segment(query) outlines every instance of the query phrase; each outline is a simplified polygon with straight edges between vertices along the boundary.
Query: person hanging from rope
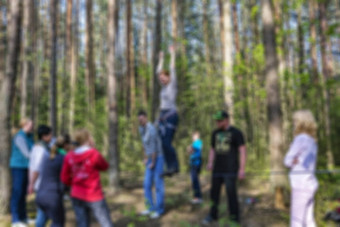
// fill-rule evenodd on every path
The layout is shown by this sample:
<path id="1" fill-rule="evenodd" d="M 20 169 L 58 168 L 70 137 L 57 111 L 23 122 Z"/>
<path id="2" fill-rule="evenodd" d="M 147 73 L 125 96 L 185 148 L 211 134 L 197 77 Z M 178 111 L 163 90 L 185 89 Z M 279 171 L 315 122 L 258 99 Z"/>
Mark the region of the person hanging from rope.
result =
<path id="1" fill-rule="evenodd" d="M 165 160 L 167 165 L 167 169 L 162 176 L 171 176 L 179 171 L 179 166 L 176 151 L 172 144 L 178 123 L 179 119 L 177 111 L 176 101 L 177 93 L 177 83 L 175 61 L 176 55 L 174 46 L 170 46 L 169 50 L 171 58 L 170 61 L 170 72 L 166 70 L 163 70 L 164 56 L 163 52 L 160 52 L 159 57 L 159 63 L 157 68 L 157 72 L 161 86 L 160 99 L 160 116 L 158 122 L 158 127 L 161 138 L 164 155 Z"/>
<path id="2" fill-rule="evenodd" d="M 210 193 L 211 199 L 211 207 L 209 215 L 203 220 L 203 224 L 208 225 L 217 220 L 218 218 L 218 209 L 221 187 L 224 182 L 226 189 L 226 193 L 228 197 L 229 217 L 231 221 L 239 224 L 240 222 L 239 208 L 237 190 L 237 179 L 245 179 L 246 150 L 245 141 L 242 132 L 238 129 L 230 125 L 228 112 L 223 111 L 219 111 L 213 116 L 217 123 L 217 129 L 213 132 L 211 141 L 212 147 L 209 155 L 208 166 L 207 165 L 208 170 L 212 170 L 212 180 Z"/>
<path id="3" fill-rule="evenodd" d="M 291 214 L 290 227 L 298 227 L 302 226 L 315 227 L 316 223 L 314 219 L 314 196 L 318 188 L 318 182 L 314 173 L 315 171 L 318 147 L 317 146 L 317 125 L 313 115 L 309 110 L 296 111 L 293 116 L 294 128 L 294 139 L 287 154 L 285 155 L 284 164 L 291 169 L 289 177 L 292 190 L 291 194 Z M 305 174 L 299 174 L 302 170 Z"/>

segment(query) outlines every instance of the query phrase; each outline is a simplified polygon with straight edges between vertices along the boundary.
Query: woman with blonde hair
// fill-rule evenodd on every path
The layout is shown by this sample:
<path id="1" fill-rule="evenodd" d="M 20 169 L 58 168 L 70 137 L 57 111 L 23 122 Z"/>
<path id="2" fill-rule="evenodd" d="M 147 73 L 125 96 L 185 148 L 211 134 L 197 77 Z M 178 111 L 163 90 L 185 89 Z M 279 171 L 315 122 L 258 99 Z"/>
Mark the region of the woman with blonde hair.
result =
<path id="1" fill-rule="evenodd" d="M 12 226 L 26 226 L 27 219 L 26 206 L 26 199 L 28 183 L 28 173 L 29 161 L 31 150 L 34 144 L 32 132 L 33 130 L 33 122 L 29 119 L 22 119 L 20 123 L 20 129 L 13 137 L 11 149 L 10 166 L 12 177 L 12 187 L 10 205 L 11 212 L 12 218 Z"/>
<path id="2" fill-rule="evenodd" d="M 316 135 L 317 131 L 317 125 L 313 115 L 310 110 L 301 110 L 294 113 L 293 117 L 294 129 L 294 139 L 287 154 L 285 155 L 284 164 L 291 169 L 289 177 L 292 190 L 291 195 L 291 216 L 290 227 L 301 227 L 305 226 L 312 227 L 316 226 L 314 218 L 314 196 L 318 187 L 318 182 L 314 172 L 316 167 L 317 153 L 318 148 Z"/>

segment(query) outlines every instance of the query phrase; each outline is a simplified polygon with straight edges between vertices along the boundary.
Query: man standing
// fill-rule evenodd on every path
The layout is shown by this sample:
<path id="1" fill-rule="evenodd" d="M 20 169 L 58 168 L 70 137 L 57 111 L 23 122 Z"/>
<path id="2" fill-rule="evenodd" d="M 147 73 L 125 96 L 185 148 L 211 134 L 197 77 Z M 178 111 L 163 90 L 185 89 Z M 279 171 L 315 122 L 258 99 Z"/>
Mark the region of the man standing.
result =
<path id="1" fill-rule="evenodd" d="M 157 131 L 155 128 L 148 120 L 146 112 L 140 111 L 138 114 L 138 118 L 140 126 L 139 130 L 143 144 L 144 152 L 145 176 L 144 180 L 144 184 L 145 200 L 147 209 L 140 214 L 143 215 L 150 215 L 151 219 L 156 219 L 160 217 L 164 212 L 164 181 L 162 177 L 163 171 L 163 163 L 164 163 L 160 138 L 158 136 Z M 156 197 L 156 201 L 154 201 L 153 196 L 152 188 L 155 183 Z"/>
<path id="2" fill-rule="evenodd" d="M 217 123 L 217 129 L 213 132 L 211 144 L 212 147 L 209 156 L 208 169 L 213 171 L 212 176 L 211 190 L 210 193 L 212 203 L 210 213 L 203 221 L 204 224 L 208 224 L 218 219 L 218 209 L 221 187 L 224 182 L 228 198 L 229 218 L 232 222 L 240 223 L 239 208 L 237 190 L 237 179 L 245 179 L 246 148 L 244 138 L 242 132 L 236 128 L 230 125 L 229 116 L 225 111 L 219 111 L 213 116 Z"/>

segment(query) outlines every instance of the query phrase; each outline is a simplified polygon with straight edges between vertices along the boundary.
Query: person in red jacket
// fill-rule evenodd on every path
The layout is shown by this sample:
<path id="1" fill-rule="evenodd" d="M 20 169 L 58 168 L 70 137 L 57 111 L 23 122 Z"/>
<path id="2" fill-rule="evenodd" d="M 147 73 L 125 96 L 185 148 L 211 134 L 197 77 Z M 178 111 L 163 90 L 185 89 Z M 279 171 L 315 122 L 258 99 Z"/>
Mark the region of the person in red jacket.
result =
<path id="1" fill-rule="evenodd" d="M 71 187 L 71 194 L 73 207 L 76 215 L 77 227 L 88 227 L 90 224 L 90 212 L 91 210 L 102 227 L 112 227 L 113 225 L 110 217 L 110 213 L 104 197 L 100 179 L 100 171 L 105 171 L 109 168 L 108 164 L 99 152 L 94 147 L 94 142 L 89 131 L 83 129 L 75 132 L 75 142 L 79 145 L 75 150 L 68 153 L 65 158 L 61 174 L 61 179 L 63 183 Z"/>

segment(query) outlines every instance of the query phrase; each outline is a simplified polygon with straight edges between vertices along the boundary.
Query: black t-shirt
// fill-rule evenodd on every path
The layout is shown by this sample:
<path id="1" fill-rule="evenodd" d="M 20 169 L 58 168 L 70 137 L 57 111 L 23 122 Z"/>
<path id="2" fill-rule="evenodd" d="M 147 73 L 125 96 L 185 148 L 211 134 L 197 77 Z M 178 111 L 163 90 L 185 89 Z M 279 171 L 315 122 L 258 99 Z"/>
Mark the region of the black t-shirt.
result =
<path id="1" fill-rule="evenodd" d="M 234 127 L 230 126 L 229 128 L 225 130 L 219 129 L 215 130 L 212 135 L 212 147 L 215 151 L 215 155 L 213 173 L 237 173 L 239 169 L 239 147 L 245 144 L 243 135 L 241 131 Z"/>

